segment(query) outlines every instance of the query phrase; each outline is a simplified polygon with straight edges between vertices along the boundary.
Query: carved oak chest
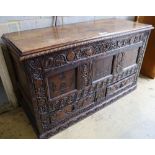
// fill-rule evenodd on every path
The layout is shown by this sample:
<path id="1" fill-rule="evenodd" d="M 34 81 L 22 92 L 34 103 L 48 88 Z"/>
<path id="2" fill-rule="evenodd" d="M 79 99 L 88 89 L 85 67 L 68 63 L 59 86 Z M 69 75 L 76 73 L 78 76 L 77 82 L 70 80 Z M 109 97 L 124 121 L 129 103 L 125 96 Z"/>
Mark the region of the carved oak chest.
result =
<path id="1" fill-rule="evenodd" d="M 24 31 L 2 35 L 2 38 L 7 46 L 12 62 L 14 68 L 15 76 L 13 82 L 15 90 L 21 103 L 35 128 L 39 138 L 46 138 L 53 135 L 95 112 L 116 100 L 135 89 L 147 42 L 150 32 L 153 27 L 150 25 L 146 25 L 129 21 L 121 20 L 108 19 L 69 25 Z"/>

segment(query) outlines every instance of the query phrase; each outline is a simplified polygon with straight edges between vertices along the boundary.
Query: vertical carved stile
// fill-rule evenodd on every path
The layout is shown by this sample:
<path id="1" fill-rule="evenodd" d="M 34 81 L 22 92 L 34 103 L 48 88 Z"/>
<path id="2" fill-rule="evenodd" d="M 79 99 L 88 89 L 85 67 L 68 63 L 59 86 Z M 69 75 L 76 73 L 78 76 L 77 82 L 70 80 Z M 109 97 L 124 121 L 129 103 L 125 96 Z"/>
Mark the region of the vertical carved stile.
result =
<path id="1" fill-rule="evenodd" d="M 49 126 L 47 126 L 51 123 L 49 121 L 48 110 L 49 112 L 48 107 L 47 100 L 46 87 L 44 73 L 42 59 L 38 59 L 40 58 L 32 60 L 27 60 L 25 63 L 25 64 L 27 75 L 29 82 L 30 85 L 29 86 L 31 91 L 32 101 L 34 109 L 35 114 L 37 119 L 37 123 L 39 127 L 40 132 L 46 131 L 47 130 Z"/>
<path id="2" fill-rule="evenodd" d="M 77 80 L 77 89 L 82 89 L 86 87 L 87 86 L 91 85 L 92 83 L 92 61 L 88 61 L 86 62 L 81 64 L 78 68 L 77 75 L 78 73 L 77 77 L 78 75 Z"/>
<path id="3" fill-rule="evenodd" d="M 141 47 L 139 48 L 137 60 L 138 67 L 137 71 L 136 75 L 137 73 L 137 77 L 135 79 L 135 84 L 137 82 L 138 76 L 139 75 L 143 60 L 143 59 L 147 45 L 149 37 L 151 32 L 150 31 L 146 31 L 143 36 L 142 39 L 143 43 Z"/>

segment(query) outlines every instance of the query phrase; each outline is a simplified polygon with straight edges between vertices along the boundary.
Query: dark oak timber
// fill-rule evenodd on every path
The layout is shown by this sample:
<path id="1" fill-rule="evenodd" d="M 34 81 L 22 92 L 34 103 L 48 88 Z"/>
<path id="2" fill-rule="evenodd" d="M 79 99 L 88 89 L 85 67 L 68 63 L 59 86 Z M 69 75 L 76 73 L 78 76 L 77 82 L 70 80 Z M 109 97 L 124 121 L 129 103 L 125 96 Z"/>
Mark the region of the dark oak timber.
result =
<path id="1" fill-rule="evenodd" d="M 135 89 L 145 50 L 152 26 L 124 20 L 108 19 L 81 23 L 62 26 L 39 29 L 12 33 L 3 35 L 2 38 L 8 49 L 13 61 L 13 65 L 16 78 L 16 82 L 13 82 L 14 86 L 18 88 L 21 100 L 24 108 L 36 130 L 36 132 L 39 138 L 47 138 L 53 135 L 95 112 Z"/>

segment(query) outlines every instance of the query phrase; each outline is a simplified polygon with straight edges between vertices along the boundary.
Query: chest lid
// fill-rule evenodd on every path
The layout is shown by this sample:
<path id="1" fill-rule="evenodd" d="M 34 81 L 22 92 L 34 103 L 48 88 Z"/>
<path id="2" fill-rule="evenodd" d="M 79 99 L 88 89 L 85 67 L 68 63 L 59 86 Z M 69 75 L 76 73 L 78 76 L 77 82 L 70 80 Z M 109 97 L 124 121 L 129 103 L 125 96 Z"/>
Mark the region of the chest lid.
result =
<path id="1" fill-rule="evenodd" d="M 148 30 L 154 28 L 150 25 L 142 24 L 135 22 L 119 19 L 104 19 L 106 20 L 101 20 L 85 22 L 74 24 L 65 25 L 54 27 L 43 28 L 31 30 L 22 31 L 5 34 L 1 38 L 10 46 L 15 49 L 14 52 L 18 57 L 21 60 L 27 59 L 33 57 L 41 55 L 48 53 L 55 52 L 64 49 L 77 46 L 82 44 L 86 44 L 95 41 L 103 39 L 111 36 L 113 37 L 118 36 L 122 34 L 127 34 L 140 31 Z"/>

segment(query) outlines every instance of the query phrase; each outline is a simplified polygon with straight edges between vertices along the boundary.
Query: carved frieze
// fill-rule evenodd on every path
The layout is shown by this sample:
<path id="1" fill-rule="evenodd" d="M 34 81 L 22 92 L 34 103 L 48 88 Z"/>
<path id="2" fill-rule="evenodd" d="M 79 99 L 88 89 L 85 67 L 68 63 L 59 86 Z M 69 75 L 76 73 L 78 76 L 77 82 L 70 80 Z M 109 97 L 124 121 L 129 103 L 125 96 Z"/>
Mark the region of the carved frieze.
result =
<path id="1" fill-rule="evenodd" d="M 65 65 L 70 63 L 90 57 L 94 56 L 98 54 L 105 53 L 106 55 L 106 52 L 121 48 L 127 46 L 140 42 L 144 40 L 144 31 L 143 33 L 139 33 L 132 35 L 124 36 L 120 38 L 121 37 L 105 40 L 96 42 L 79 47 L 73 48 L 67 50 L 67 49 L 58 53 L 47 54 L 44 59 L 43 61 L 45 61 L 44 64 L 44 69 L 47 70 Z"/>

